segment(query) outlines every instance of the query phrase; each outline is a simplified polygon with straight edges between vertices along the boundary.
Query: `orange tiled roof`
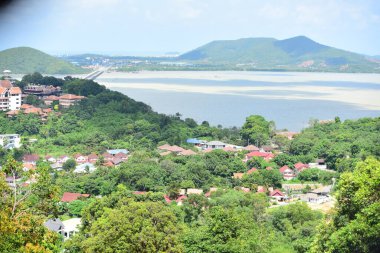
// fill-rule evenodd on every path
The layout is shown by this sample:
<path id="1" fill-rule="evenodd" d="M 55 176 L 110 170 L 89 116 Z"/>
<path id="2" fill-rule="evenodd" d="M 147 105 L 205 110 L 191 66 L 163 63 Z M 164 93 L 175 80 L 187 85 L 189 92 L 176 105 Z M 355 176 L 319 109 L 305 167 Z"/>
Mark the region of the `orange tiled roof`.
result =
<path id="1" fill-rule="evenodd" d="M 13 94 L 21 94 L 22 92 L 20 88 L 18 87 L 11 87 L 10 89 L 10 93 Z"/>
<path id="2" fill-rule="evenodd" d="M 20 112 L 17 110 L 12 110 L 8 112 L 5 114 L 9 116 L 16 115 Z"/>
<path id="3" fill-rule="evenodd" d="M 38 114 L 42 113 L 42 109 L 41 108 L 31 107 L 24 110 L 25 115 L 26 114 L 30 114 L 32 113 L 34 114 Z"/>
<path id="4" fill-rule="evenodd" d="M 83 197 L 87 198 L 91 195 L 89 194 L 74 193 L 68 192 L 64 192 L 64 193 L 61 199 L 61 202 L 71 202 L 78 199 L 78 198 Z"/>
<path id="5" fill-rule="evenodd" d="M 59 100 L 59 97 L 57 96 L 52 95 L 45 97 L 44 100 L 50 100 L 54 101 Z"/>
<path id="6" fill-rule="evenodd" d="M 33 107 L 32 105 L 26 104 L 22 104 L 20 108 L 23 109 L 25 109 Z"/>
<path id="7" fill-rule="evenodd" d="M 79 100 L 84 98 L 84 96 L 79 96 L 72 94 L 66 94 L 61 96 L 60 95 L 60 99 L 76 100 Z"/>
<path id="8" fill-rule="evenodd" d="M 11 88 L 12 86 L 11 82 L 8 80 L 0 80 L 0 87 L 7 88 Z"/>

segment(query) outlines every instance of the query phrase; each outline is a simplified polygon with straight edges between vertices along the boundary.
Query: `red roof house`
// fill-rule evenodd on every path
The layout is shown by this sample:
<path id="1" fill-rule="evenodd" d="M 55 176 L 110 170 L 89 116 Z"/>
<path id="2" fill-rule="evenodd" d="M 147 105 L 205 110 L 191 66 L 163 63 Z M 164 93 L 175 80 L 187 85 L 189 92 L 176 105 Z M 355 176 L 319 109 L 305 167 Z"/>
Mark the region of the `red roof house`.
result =
<path id="1" fill-rule="evenodd" d="M 300 172 L 304 170 L 305 169 L 309 168 L 309 165 L 308 164 L 304 164 L 300 162 L 299 162 L 294 165 L 294 166 L 297 172 Z"/>
<path id="2" fill-rule="evenodd" d="M 12 83 L 8 80 L 0 80 L 0 87 L 6 88 L 8 89 L 12 87 Z"/>
<path id="3" fill-rule="evenodd" d="M 87 158 L 88 162 L 92 163 L 96 163 L 98 159 L 98 157 L 95 153 L 91 153 L 91 154 L 87 156 Z"/>
<path id="4" fill-rule="evenodd" d="M 39 159 L 39 155 L 35 154 L 28 154 L 23 156 L 23 160 L 21 160 L 25 163 L 27 163 L 36 164 L 36 163 Z"/>
<path id="5" fill-rule="evenodd" d="M 285 194 L 278 189 L 276 189 L 272 191 L 268 194 L 272 197 L 285 197 Z"/>
<path id="6" fill-rule="evenodd" d="M 114 158 L 117 158 L 123 160 L 127 160 L 128 159 L 128 155 L 124 153 L 120 152 L 116 154 L 115 154 Z"/>
<path id="7" fill-rule="evenodd" d="M 77 163 L 84 163 L 88 161 L 88 160 L 87 156 L 85 156 L 80 154 L 76 154 L 75 153 L 74 158 Z"/>
<path id="8" fill-rule="evenodd" d="M 180 151 L 179 155 L 188 156 L 192 155 L 196 155 L 196 153 L 192 150 L 185 150 L 181 152 Z"/>
<path id="9" fill-rule="evenodd" d="M 279 170 L 285 180 L 290 180 L 294 178 L 295 178 L 295 176 L 294 171 L 287 166 L 286 165 L 282 167 Z"/>
<path id="10" fill-rule="evenodd" d="M 69 192 L 65 192 L 62 197 L 61 200 L 61 202 L 71 202 L 80 198 L 87 198 L 91 195 L 89 194 L 73 193 Z"/>
<path id="11" fill-rule="evenodd" d="M 113 157 L 114 159 L 113 155 L 112 155 L 107 152 L 103 153 L 102 155 L 105 161 L 112 161 Z"/>
<path id="12" fill-rule="evenodd" d="M 245 147 L 244 146 L 244 150 L 251 151 L 249 152 L 258 151 L 261 150 L 257 147 L 253 145 L 249 145 Z"/>
<path id="13" fill-rule="evenodd" d="M 263 186 L 258 186 L 257 189 L 257 193 L 265 193 L 266 191 L 265 187 Z"/>
<path id="14" fill-rule="evenodd" d="M 274 154 L 272 153 L 256 151 L 253 151 L 251 152 L 246 155 L 246 159 L 248 160 L 254 157 L 261 157 L 265 159 L 265 160 L 269 160 L 273 158 L 274 158 Z"/>

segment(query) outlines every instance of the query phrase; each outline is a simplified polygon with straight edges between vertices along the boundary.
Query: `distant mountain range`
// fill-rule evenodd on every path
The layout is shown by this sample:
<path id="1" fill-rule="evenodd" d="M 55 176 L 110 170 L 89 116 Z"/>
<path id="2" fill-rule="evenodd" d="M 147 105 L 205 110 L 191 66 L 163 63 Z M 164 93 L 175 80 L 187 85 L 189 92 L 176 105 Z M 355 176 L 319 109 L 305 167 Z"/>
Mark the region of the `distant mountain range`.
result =
<path id="1" fill-rule="evenodd" d="M 8 69 L 15 73 L 29 73 L 37 71 L 46 74 L 75 74 L 89 72 L 78 66 L 103 65 L 123 71 L 156 70 L 248 70 L 299 71 L 342 72 L 357 72 L 380 73 L 380 56 L 367 56 L 335 48 L 320 44 L 304 36 L 299 36 L 283 40 L 279 40 L 272 38 L 247 38 L 235 40 L 226 40 L 214 41 L 184 54 L 178 56 L 166 57 L 109 56 L 94 54 L 88 54 L 65 56 L 61 58 L 54 57 L 32 48 L 26 47 L 20 47 L 0 51 L 0 70 Z"/>
<path id="2" fill-rule="evenodd" d="M 212 64 L 226 65 L 250 69 L 277 70 L 327 71 L 346 72 L 380 72 L 380 61 L 374 57 L 371 57 L 338 49 L 320 44 L 304 36 L 295 37 L 283 40 L 279 40 L 272 38 L 247 38 L 235 40 L 228 40 L 214 41 L 179 56 L 179 60 L 185 60 L 201 64 Z"/>
<path id="3" fill-rule="evenodd" d="M 37 72 L 35 71 L 45 74 L 77 74 L 84 73 L 88 72 L 88 71 L 63 60 L 49 55 L 39 50 L 28 47 L 18 47 L 0 51 L 0 72 L 6 69 L 12 71 L 12 73 L 18 73 L 23 74 Z"/>

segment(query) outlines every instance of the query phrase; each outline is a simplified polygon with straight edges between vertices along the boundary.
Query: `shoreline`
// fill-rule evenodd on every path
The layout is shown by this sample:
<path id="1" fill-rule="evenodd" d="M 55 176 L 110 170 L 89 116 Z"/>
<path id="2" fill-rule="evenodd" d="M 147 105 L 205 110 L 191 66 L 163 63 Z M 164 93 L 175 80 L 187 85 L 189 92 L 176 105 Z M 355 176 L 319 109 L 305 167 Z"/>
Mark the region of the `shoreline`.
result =
<path id="1" fill-rule="evenodd" d="M 314 99 L 347 103 L 357 106 L 363 109 L 374 110 L 380 110 L 380 74 L 365 74 L 361 75 L 353 74 L 334 74 L 298 73 L 287 73 L 287 75 L 276 75 L 281 72 L 273 72 L 275 75 L 268 75 L 268 72 L 262 73 L 230 72 L 202 72 L 200 76 L 198 72 L 160 72 L 146 71 L 148 72 L 128 73 L 123 73 L 117 72 L 105 73 L 95 80 L 108 88 L 118 88 L 150 90 L 191 93 L 231 95 L 255 97 L 271 99 L 309 100 Z M 236 85 L 221 86 L 215 85 L 197 85 L 185 84 L 178 82 L 165 83 L 164 81 L 138 82 L 138 80 L 149 79 L 156 79 L 154 78 L 171 79 L 178 79 L 222 81 L 237 81 Z M 337 87 L 333 86 L 302 85 L 302 83 L 309 82 L 343 82 L 363 83 L 379 85 L 379 89 L 360 89 L 360 87 Z M 261 84 L 253 86 L 242 86 L 237 83 L 246 80 L 250 81 L 279 83 L 283 83 L 283 86 L 266 86 Z M 123 79 L 123 82 L 116 82 L 108 81 L 111 79 Z M 272 93 L 284 93 L 279 95 Z"/>

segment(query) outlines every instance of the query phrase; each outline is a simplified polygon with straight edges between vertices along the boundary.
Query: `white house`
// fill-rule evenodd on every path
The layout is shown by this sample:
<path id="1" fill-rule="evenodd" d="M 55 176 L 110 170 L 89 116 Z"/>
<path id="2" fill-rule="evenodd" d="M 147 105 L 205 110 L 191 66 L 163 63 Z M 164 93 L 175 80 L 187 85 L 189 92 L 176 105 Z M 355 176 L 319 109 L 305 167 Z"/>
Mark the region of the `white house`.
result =
<path id="1" fill-rule="evenodd" d="M 228 144 L 218 141 L 209 141 L 211 142 L 207 142 L 205 145 L 205 148 L 208 149 L 222 149 L 226 147 L 227 145 Z"/>
<path id="2" fill-rule="evenodd" d="M 317 160 L 313 163 L 310 163 L 308 164 L 310 168 L 317 168 L 322 170 L 326 170 L 327 168 L 327 166 L 324 159 L 315 159 Z"/>
<path id="3" fill-rule="evenodd" d="M 285 165 L 286 166 L 281 167 L 279 170 L 285 180 L 290 180 L 296 177 L 296 176 L 293 170 L 289 168 L 289 167 Z"/>
<path id="4" fill-rule="evenodd" d="M 73 219 L 66 220 L 61 223 L 63 223 L 63 227 L 62 234 L 64 236 L 64 240 L 67 240 L 78 232 L 79 232 L 79 228 L 81 224 L 81 218 L 71 218 Z"/>
<path id="5" fill-rule="evenodd" d="M 58 218 L 59 219 L 51 219 L 47 220 L 44 224 L 44 226 L 50 230 L 60 234 L 64 237 L 64 241 L 70 238 L 78 232 L 79 232 L 79 228 L 81 224 L 81 218 L 73 218 L 68 220 L 62 221 Z"/>
<path id="6" fill-rule="evenodd" d="M 0 110 L 4 111 L 11 110 L 19 110 L 21 106 L 22 98 L 22 92 L 20 88 L 18 87 L 13 87 L 13 86 L 9 80 L 0 80 Z"/>
<path id="7" fill-rule="evenodd" d="M 21 140 L 19 135 L 17 134 L 3 134 L 5 135 L 0 135 L 0 146 L 5 148 L 8 149 L 16 148 L 20 148 L 21 146 L 20 140 Z"/>
<path id="8" fill-rule="evenodd" d="M 96 167 L 91 163 L 88 162 L 81 164 L 77 166 L 76 167 L 74 171 L 74 173 L 83 173 L 90 172 L 90 173 L 96 170 Z"/>
<path id="9" fill-rule="evenodd" d="M 77 163 L 84 163 L 88 162 L 88 157 L 80 154 L 76 154 L 75 156 L 74 154 L 74 158 Z"/>

